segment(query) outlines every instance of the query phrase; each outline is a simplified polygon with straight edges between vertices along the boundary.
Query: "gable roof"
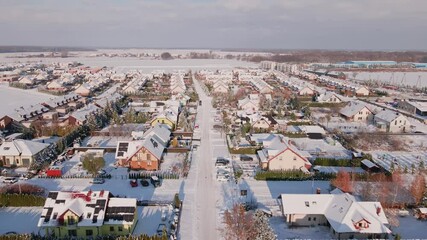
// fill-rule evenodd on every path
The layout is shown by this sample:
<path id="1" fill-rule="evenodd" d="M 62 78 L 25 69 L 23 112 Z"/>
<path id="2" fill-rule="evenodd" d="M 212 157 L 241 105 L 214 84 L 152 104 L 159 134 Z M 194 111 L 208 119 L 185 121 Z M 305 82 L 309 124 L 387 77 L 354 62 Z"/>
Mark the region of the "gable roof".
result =
<path id="1" fill-rule="evenodd" d="M 21 156 L 31 156 L 35 155 L 49 146 L 49 144 L 43 143 L 28 140 L 18 139 L 14 139 L 16 140 L 9 141 L 5 141 L 0 147 L 0 155 Z"/>
<path id="2" fill-rule="evenodd" d="M 387 109 L 386 109 L 379 112 L 375 115 L 375 118 L 378 118 L 384 121 L 389 123 L 396 119 L 397 118 L 401 116 L 405 117 L 404 116 L 397 112 L 392 111 Z"/>
<path id="3" fill-rule="evenodd" d="M 282 194 L 281 197 L 283 214 L 304 214 L 309 215 L 314 214 L 319 215 L 324 215 L 334 230 L 341 233 L 357 232 L 372 233 L 392 233 L 386 226 L 388 222 L 381 205 L 379 202 L 359 202 L 351 195 L 347 193 L 337 193 L 335 194 Z M 368 228 L 356 229 L 355 223 L 360 222 L 362 219 L 370 223 Z"/>
<path id="4" fill-rule="evenodd" d="M 365 108 L 372 113 L 372 112 L 364 103 L 353 101 L 355 102 L 351 102 L 343 108 L 340 111 L 341 114 L 347 117 L 352 117 Z"/>

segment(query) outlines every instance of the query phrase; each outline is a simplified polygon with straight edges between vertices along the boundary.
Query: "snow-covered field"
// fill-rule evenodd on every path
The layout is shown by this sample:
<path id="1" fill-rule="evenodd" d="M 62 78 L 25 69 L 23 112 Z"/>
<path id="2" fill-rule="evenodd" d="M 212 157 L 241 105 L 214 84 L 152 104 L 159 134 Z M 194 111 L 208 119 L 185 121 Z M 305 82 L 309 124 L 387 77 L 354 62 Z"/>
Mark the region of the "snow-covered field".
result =
<path id="1" fill-rule="evenodd" d="M 379 81 L 392 84 L 399 85 L 406 85 L 413 86 L 417 85 L 421 87 L 427 87 L 427 72 L 354 72 L 358 74 L 354 78 L 353 72 L 345 72 L 347 78 L 360 80 L 364 80 L 369 81 L 367 80 Z"/>
<path id="2" fill-rule="evenodd" d="M 32 105 L 44 102 L 55 97 L 48 94 L 40 93 L 35 90 L 26 90 L 10 87 L 4 84 L 0 84 L 0 116 L 7 115 L 15 112 L 15 109 L 22 107 L 28 107 Z"/>
<path id="3" fill-rule="evenodd" d="M 0 235 L 10 232 L 23 233 L 38 233 L 39 229 L 38 230 L 37 224 L 42 212 L 43 207 L 6 207 L 4 208 L 0 208 Z"/>
<path id="4" fill-rule="evenodd" d="M 155 70 L 163 70 L 168 71 L 194 69 L 192 70 L 213 69 L 231 69 L 235 67 L 257 67 L 258 65 L 254 63 L 236 60 L 220 59 L 182 59 L 164 60 L 142 59 L 135 57 L 90 57 L 90 55 L 102 52 L 102 50 L 99 52 L 75 52 L 79 55 L 66 58 L 6 58 L 6 56 L 23 56 L 31 54 L 32 55 L 37 53 L 34 53 L 0 54 L 0 63 L 27 62 L 27 61 L 49 63 L 60 62 L 67 63 L 76 61 L 92 67 L 113 67 L 118 71 L 138 70 L 149 73 Z M 137 53 L 141 52 L 148 53 L 143 48 L 138 50 L 117 50 L 122 53 L 126 52 Z M 165 52 L 170 52 L 174 55 L 174 52 L 169 50 L 161 50 L 158 54 Z M 114 50 L 107 50 L 109 53 Z"/>

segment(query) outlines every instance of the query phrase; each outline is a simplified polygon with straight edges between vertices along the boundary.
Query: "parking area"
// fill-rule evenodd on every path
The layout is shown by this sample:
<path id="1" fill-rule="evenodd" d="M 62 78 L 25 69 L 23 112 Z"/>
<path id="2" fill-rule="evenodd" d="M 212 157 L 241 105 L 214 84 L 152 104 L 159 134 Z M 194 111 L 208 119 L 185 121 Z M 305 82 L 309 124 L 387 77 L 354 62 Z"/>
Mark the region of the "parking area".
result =
<path id="1" fill-rule="evenodd" d="M 179 221 L 179 210 L 174 209 L 172 205 L 168 205 L 166 206 L 148 206 L 138 207 L 138 222 L 132 235 L 137 235 L 146 234 L 150 236 L 159 235 L 157 236 L 162 236 L 164 228 L 170 239 L 174 239 Z"/>

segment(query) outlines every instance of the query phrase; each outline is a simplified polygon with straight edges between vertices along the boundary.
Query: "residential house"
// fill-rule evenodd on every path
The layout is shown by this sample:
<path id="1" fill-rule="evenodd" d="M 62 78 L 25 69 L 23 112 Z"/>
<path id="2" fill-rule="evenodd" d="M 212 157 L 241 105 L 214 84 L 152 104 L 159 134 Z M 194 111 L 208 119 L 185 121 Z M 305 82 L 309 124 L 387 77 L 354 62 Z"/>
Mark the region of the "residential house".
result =
<path id="1" fill-rule="evenodd" d="M 272 130 L 276 128 L 277 126 L 277 121 L 271 116 L 264 115 L 264 116 L 259 117 L 258 119 L 252 122 L 252 128 L 257 129 L 268 131 L 266 130 Z"/>
<path id="2" fill-rule="evenodd" d="M 307 86 L 305 87 L 304 87 L 298 90 L 298 95 L 303 96 L 313 96 L 315 93 L 315 91 L 311 88 Z"/>
<path id="3" fill-rule="evenodd" d="M 373 112 L 362 102 L 358 102 L 354 101 L 352 102 L 351 102 L 340 110 L 340 113 L 345 119 L 349 121 L 360 122 L 368 122 L 372 121 L 373 117 Z"/>
<path id="4" fill-rule="evenodd" d="M 50 191 L 46 200 L 41 215 L 37 225 L 40 229 L 45 231 L 45 236 L 54 238 L 81 239 L 92 239 L 103 236 L 126 236 L 132 234 L 137 222 L 137 200 L 133 198 L 116 198 L 108 191 L 90 191 L 73 192 L 69 191 Z"/>
<path id="5" fill-rule="evenodd" d="M 387 109 L 384 109 L 375 114 L 374 121 L 374 123 L 381 131 L 397 133 L 398 132 L 406 132 L 410 130 L 411 125 L 408 119 L 403 115 L 397 112 L 392 111 Z"/>
<path id="6" fill-rule="evenodd" d="M 15 139 L 10 141 L 5 141 L 0 147 L 0 160 L 4 166 L 9 166 L 14 165 L 18 166 L 29 167 L 38 157 L 42 155 L 44 151 L 48 148 L 49 144 L 41 143 L 33 141 L 20 139 Z"/>
<path id="7" fill-rule="evenodd" d="M 238 108 L 247 112 L 257 112 L 259 109 L 259 104 L 260 100 L 258 95 L 256 94 L 249 94 L 248 96 L 243 99 L 238 101 Z"/>
<path id="8" fill-rule="evenodd" d="M 82 96 L 86 97 L 90 95 L 92 92 L 92 88 L 89 84 L 85 83 L 84 83 L 80 85 L 74 92 L 79 95 Z"/>
<path id="9" fill-rule="evenodd" d="M 50 91 L 54 91 L 63 92 L 67 90 L 67 89 L 62 83 L 62 82 L 55 80 L 56 81 L 52 81 L 46 85 L 46 89 Z"/>
<path id="10" fill-rule="evenodd" d="M 282 135 L 270 134 L 253 134 L 251 137 L 251 141 L 261 144 L 263 148 L 257 152 L 260 163 L 262 169 L 273 171 L 288 170 L 300 170 L 306 173 L 311 168 L 311 164 L 306 156 L 310 155 L 307 153 L 303 153 L 290 143 L 290 140 Z"/>
<path id="11" fill-rule="evenodd" d="M 344 101 L 344 97 L 340 95 L 330 91 L 328 91 L 326 92 L 321 94 L 316 98 L 317 102 L 326 103 L 340 103 Z"/>
<path id="12" fill-rule="evenodd" d="M 329 226 L 331 234 L 333 239 L 388 239 L 391 232 L 388 221 L 380 202 L 369 202 L 357 201 L 355 197 L 347 193 L 343 193 L 340 191 L 333 191 L 334 194 L 280 194 L 281 204 L 281 210 L 286 222 L 290 226 L 316 226 L 320 225 Z"/>
<path id="13" fill-rule="evenodd" d="M 369 96 L 370 92 L 368 88 L 364 86 L 357 86 L 359 87 L 355 87 L 354 90 L 355 95 L 360 96 Z"/>
<path id="14" fill-rule="evenodd" d="M 129 167 L 132 169 L 155 170 L 159 170 L 165 148 L 167 147 L 170 139 L 171 131 L 169 130 L 167 125 L 158 124 L 153 127 L 145 132 L 140 139 L 142 140 L 132 141 L 119 141 L 117 145 L 116 154 L 116 160 L 119 166 L 124 166 Z"/>
<path id="15" fill-rule="evenodd" d="M 174 112 L 169 109 L 166 109 L 166 110 L 155 116 L 154 116 L 150 122 L 151 125 L 154 126 L 160 123 L 161 124 L 165 124 L 170 127 L 171 130 L 175 129 L 178 119 L 178 114 Z"/>

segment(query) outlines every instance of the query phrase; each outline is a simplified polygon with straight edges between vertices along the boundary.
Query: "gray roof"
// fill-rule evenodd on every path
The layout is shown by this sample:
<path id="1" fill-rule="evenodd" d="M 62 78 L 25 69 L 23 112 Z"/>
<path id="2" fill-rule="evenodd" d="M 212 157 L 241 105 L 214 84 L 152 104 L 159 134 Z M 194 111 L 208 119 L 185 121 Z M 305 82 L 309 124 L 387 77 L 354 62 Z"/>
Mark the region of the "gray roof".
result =
<path id="1" fill-rule="evenodd" d="M 375 118 L 377 118 L 381 120 L 389 123 L 393 121 L 395 119 L 400 116 L 400 113 L 396 112 L 386 109 L 379 112 L 375 115 Z"/>
<path id="2" fill-rule="evenodd" d="M 364 108 L 366 107 L 368 110 L 372 112 L 364 103 L 360 102 L 351 102 L 339 111 L 341 112 L 340 113 L 345 116 L 347 117 L 351 117 L 358 113 L 360 111 Z"/>

